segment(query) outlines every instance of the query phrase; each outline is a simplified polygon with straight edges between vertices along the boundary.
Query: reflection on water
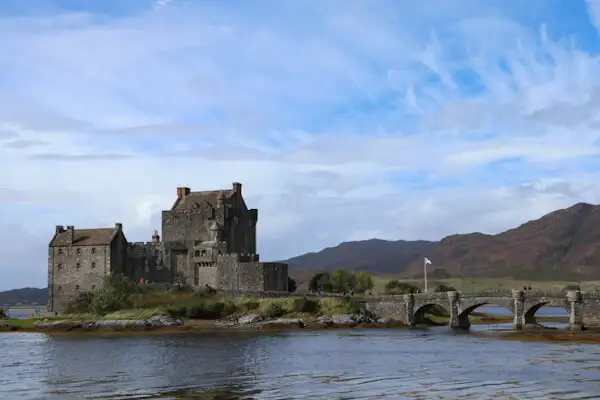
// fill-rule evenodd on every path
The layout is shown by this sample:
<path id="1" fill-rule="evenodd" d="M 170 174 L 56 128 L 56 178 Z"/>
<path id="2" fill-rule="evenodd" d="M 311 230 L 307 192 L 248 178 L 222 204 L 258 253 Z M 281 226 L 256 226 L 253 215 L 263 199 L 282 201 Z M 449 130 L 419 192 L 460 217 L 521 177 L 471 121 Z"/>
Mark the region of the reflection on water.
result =
<path id="1" fill-rule="evenodd" d="M 110 399 L 157 398 L 166 399 L 303 399 L 356 399 L 363 398 L 392 399 L 412 398 L 443 399 L 472 398 L 510 398 L 571 399 L 600 395 L 600 346 L 585 344 L 561 344 L 508 341 L 480 337 L 476 334 L 454 334 L 447 326 L 428 329 L 321 331 L 317 332 L 299 331 L 275 334 L 244 333 L 112 335 L 55 335 L 12 333 L 0 335 L 1 360 L 0 399 L 68 399 L 75 398 Z"/>

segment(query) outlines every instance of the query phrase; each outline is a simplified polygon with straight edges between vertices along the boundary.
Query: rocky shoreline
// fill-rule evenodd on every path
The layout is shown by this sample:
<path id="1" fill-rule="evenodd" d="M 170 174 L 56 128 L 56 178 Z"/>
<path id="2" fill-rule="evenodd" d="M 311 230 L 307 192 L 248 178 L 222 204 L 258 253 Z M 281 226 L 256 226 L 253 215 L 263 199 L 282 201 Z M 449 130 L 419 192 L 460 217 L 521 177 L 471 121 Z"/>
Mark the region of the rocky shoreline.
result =
<path id="1" fill-rule="evenodd" d="M 406 325 L 399 321 L 376 319 L 362 315 L 342 315 L 324 316 L 311 320 L 300 318 L 263 319 L 260 315 L 247 315 L 239 318 L 226 320 L 186 320 L 164 316 L 155 316 L 147 320 L 105 320 L 101 319 L 88 321 L 80 321 L 67 319 L 61 320 L 44 320 L 38 321 L 31 327 L 20 327 L 0 322 L 0 332 L 122 332 L 172 330 L 186 331 L 218 329 L 237 330 L 269 330 L 342 328 L 390 328 L 405 327 Z"/>

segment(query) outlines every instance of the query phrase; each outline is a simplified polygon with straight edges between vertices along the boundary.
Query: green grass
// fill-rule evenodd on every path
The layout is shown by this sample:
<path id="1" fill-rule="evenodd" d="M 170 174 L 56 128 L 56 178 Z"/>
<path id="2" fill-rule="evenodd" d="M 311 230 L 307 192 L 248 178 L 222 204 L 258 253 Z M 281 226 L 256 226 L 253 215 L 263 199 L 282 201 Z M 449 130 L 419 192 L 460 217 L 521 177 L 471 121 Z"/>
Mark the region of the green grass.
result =
<path id="1" fill-rule="evenodd" d="M 19 328 L 22 329 L 34 328 L 35 327 L 35 323 L 36 321 L 32 319 L 6 319 L 8 320 L 4 320 L 0 321 L 1 324 Z"/>

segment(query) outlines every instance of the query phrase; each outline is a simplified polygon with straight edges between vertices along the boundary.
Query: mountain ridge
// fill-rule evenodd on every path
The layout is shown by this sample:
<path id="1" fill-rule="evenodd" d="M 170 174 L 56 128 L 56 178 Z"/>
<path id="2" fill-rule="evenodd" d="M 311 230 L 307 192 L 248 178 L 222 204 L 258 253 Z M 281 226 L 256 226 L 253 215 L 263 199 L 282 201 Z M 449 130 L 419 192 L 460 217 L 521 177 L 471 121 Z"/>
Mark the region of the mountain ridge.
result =
<path id="1" fill-rule="evenodd" d="M 407 277 L 422 275 L 423 257 L 427 256 L 433 261 L 432 269 L 440 269 L 453 276 L 476 276 L 555 279 L 592 278 L 600 277 L 600 206 L 580 202 L 566 208 L 553 211 L 537 219 L 531 220 L 497 234 L 488 234 L 480 232 L 449 235 L 438 241 L 416 240 L 385 241 L 380 239 L 347 242 L 315 252 L 308 253 L 285 260 L 292 270 L 296 268 L 324 272 L 338 268 L 369 271 L 376 274 L 400 274 Z"/>

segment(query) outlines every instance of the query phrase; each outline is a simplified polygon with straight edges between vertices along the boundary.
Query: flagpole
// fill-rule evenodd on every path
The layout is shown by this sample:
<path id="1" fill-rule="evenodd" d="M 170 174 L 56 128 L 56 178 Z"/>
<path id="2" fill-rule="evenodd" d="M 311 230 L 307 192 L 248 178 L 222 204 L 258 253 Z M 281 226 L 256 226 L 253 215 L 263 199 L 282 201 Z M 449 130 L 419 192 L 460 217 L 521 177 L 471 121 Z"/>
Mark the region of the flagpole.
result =
<path id="1" fill-rule="evenodd" d="M 426 294 L 428 292 L 427 277 L 427 259 L 428 258 L 424 257 L 424 289 Z"/>

